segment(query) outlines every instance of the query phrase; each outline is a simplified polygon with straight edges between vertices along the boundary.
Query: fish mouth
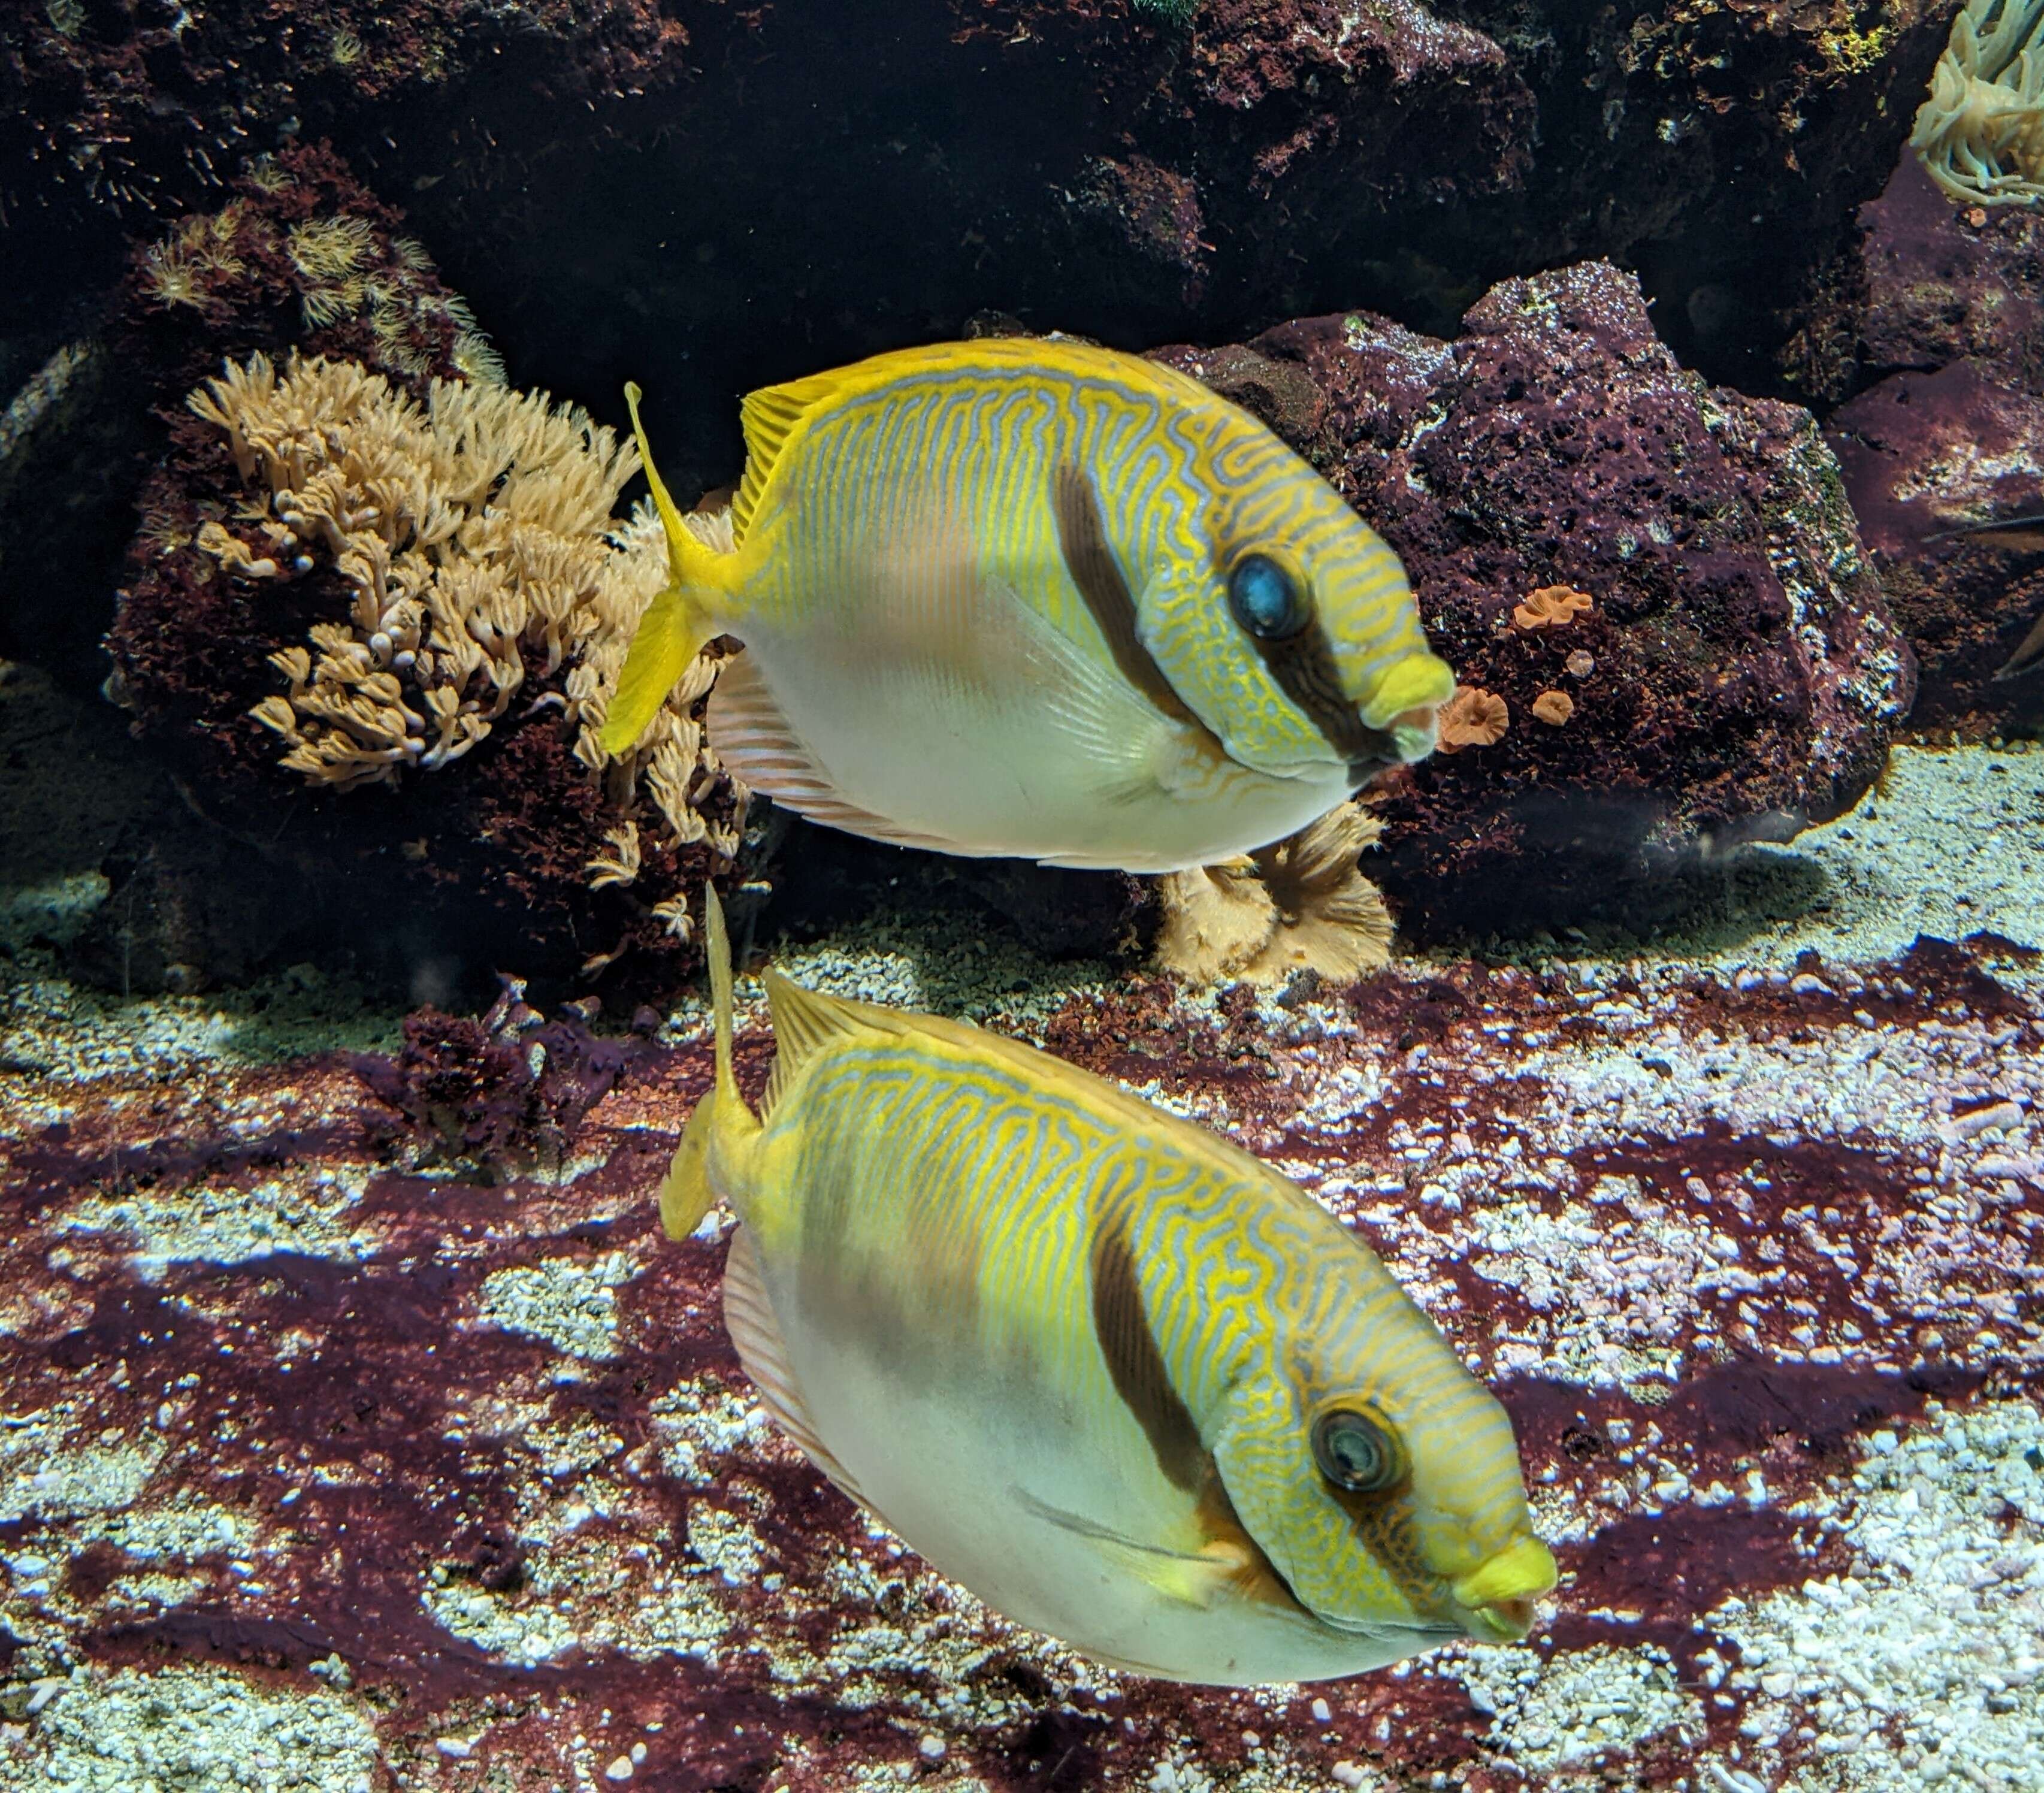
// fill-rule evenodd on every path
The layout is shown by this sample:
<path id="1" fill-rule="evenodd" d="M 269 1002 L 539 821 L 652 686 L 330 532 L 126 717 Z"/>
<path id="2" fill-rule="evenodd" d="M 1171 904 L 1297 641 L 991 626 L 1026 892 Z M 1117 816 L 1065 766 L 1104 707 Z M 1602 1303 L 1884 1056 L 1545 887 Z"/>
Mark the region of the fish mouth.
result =
<path id="1" fill-rule="evenodd" d="M 1360 714 L 1344 745 L 1349 748 L 1348 768 L 1351 791 L 1359 790 L 1378 774 L 1391 767 L 1420 760 L 1433 751 L 1435 738 L 1435 711 L 1434 706 L 1423 706 L 1397 714 L 1385 728 L 1373 728 L 1362 720 Z"/>
<path id="2" fill-rule="evenodd" d="M 1467 1614 L 1470 1635 L 1500 1641 L 1523 1639 L 1533 1623 L 1535 1602 L 1554 1588 L 1558 1578 L 1558 1565 L 1546 1546 L 1529 1534 L 1520 1537 L 1456 1583 L 1452 1591 L 1457 1603 Z"/>
<path id="3" fill-rule="evenodd" d="M 1498 1600 L 1488 1605 L 1470 1608 L 1470 1634 L 1484 1641 L 1516 1641 L 1523 1639 L 1531 1628 L 1535 1614 L 1535 1601 L 1531 1595 Z"/>

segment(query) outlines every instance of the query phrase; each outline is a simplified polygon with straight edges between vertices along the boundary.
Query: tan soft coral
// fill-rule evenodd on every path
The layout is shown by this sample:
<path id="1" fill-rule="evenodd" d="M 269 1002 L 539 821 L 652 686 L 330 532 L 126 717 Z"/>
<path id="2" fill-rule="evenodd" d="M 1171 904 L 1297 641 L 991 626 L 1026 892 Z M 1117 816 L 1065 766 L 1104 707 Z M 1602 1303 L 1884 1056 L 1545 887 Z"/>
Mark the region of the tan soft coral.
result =
<path id="1" fill-rule="evenodd" d="M 1351 801 L 1285 841 L 1224 865 L 1171 874 L 1160 881 L 1165 916 L 1155 953 L 1159 967 L 1201 984 L 1231 978 L 1270 987 L 1302 971 L 1343 981 L 1389 962 L 1393 928 L 1381 895 L 1358 869 L 1358 855 L 1377 839 L 1381 824 L 1358 804 Z"/>
<path id="2" fill-rule="evenodd" d="M 313 625 L 307 641 L 271 657 L 286 686 L 252 712 L 286 743 L 282 762 L 313 784 L 344 790 L 447 769 L 487 739 L 522 697 L 529 708 L 557 706 L 578 731 L 574 751 L 622 812 L 645 795 L 681 845 L 706 839 L 726 854 L 735 850 L 692 805 L 716 779 L 719 767 L 690 710 L 715 679 L 715 660 L 700 660 L 632 754 L 610 762 L 596 736 L 632 632 L 665 578 L 665 549 L 649 505 L 613 528 L 614 505 L 639 463 L 632 446 L 578 409 L 493 385 L 436 380 L 424 405 L 355 363 L 292 359 L 280 374 L 259 354 L 191 395 L 190 409 L 223 431 L 241 478 L 267 497 L 248 513 L 257 547 L 216 522 L 202 529 L 198 543 L 228 578 L 280 581 L 328 561 L 348 588 L 346 615 Z M 596 885 L 628 882 L 638 869 L 636 824 L 628 816 L 590 873 Z M 716 519 L 691 524 L 715 540 Z"/>
<path id="3" fill-rule="evenodd" d="M 2034 204 L 2044 195 L 2044 56 L 2037 42 L 2044 20 L 2044 0 L 1970 0 L 1955 17 L 1949 43 L 1934 70 L 1929 95 L 1918 112 L 1910 141 L 1931 178 L 1953 198 L 1970 205 Z"/>

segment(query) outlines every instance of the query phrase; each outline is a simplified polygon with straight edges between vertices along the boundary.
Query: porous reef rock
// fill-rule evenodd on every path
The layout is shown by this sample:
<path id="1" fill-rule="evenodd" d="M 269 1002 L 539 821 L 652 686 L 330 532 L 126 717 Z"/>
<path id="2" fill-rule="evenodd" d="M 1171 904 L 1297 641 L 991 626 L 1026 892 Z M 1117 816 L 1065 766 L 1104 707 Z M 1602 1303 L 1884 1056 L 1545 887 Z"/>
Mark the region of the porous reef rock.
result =
<path id="1" fill-rule="evenodd" d="M 1385 832 L 1371 873 L 1397 899 L 1408 934 L 1524 930 L 1600 916 L 1650 917 L 1674 868 L 1744 839 L 1782 838 L 1849 807 L 1876 775 L 1913 692 L 1913 662 L 1860 544 L 1831 454 L 1806 410 L 1716 387 L 1682 368 L 1655 333 L 1639 282 L 1606 263 L 1591 263 L 1496 286 L 1467 313 L 1461 339 L 1437 341 L 1362 312 L 1293 322 L 1231 348 L 1160 353 L 1261 414 L 1314 462 L 1404 558 L 1431 638 L 1465 682 L 1505 699 L 1512 721 L 1500 740 L 1431 758 L 1379 787 Z M 1528 603 L 1543 589 L 1579 592 L 1591 602 Z"/>
<path id="2" fill-rule="evenodd" d="M 2044 728 L 2044 670 L 1997 678 L 2044 618 L 2044 532 L 1966 532 L 1969 526 L 2044 513 L 2044 217 L 2027 207 L 1966 207 L 1939 191 L 1912 155 L 1905 155 L 1882 196 L 1861 210 L 1862 239 L 1848 315 L 1838 332 L 1855 340 L 1859 374 L 1874 382 L 1834 412 L 1827 425 L 1867 546 L 1873 552 L 1896 615 L 1919 655 L 1922 675 L 1913 727 L 1975 739 Z"/>

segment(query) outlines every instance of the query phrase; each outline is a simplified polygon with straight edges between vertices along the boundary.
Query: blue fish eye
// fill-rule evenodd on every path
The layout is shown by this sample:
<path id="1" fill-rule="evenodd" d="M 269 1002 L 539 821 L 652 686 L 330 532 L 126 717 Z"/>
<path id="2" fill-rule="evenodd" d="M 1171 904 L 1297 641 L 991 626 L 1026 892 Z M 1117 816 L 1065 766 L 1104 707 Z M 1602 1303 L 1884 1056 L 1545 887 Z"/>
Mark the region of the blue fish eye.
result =
<path id="1" fill-rule="evenodd" d="M 1301 632 L 1310 620 L 1310 607 L 1293 578 L 1278 562 L 1264 555 L 1251 553 L 1238 560 L 1228 574 L 1228 588 L 1231 610 L 1241 627 L 1253 637 L 1265 641 L 1282 640 Z"/>
<path id="2" fill-rule="evenodd" d="M 1375 1493 L 1386 1492 L 1402 1480 L 1404 1471 L 1402 1453 L 1395 1439 L 1379 1422 L 1362 1411 L 1336 1408 L 1320 1415 L 1314 1422 L 1311 1435 L 1312 1450 L 1320 1472 L 1335 1486 L 1349 1492 Z"/>

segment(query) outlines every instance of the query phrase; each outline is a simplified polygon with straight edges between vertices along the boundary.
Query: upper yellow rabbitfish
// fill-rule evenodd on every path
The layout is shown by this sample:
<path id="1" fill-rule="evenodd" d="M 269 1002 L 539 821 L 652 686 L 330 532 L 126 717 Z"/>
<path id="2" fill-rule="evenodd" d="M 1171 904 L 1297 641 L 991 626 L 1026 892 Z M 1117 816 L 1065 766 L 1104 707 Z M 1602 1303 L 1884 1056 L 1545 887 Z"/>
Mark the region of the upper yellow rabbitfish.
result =
<path id="1" fill-rule="evenodd" d="M 709 712 L 710 742 L 740 778 L 801 812 L 858 834 L 947 850 L 1155 872 L 1215 862 L 1291 834 L 1332 808 L 1381 767 L 1431 751 L 1434 710 L 1452 691 L 1452 674 L 1427 649 L 1399 560 L 1323 479 L 1259 421 L 1181 373 L 1140 359 L 1063 340 L 997 339 L 897 351 L 747 396 L 742 411 L 749 455 L 732 511 L 736 551 L 719 554 L 685 529 L 639 440 L 667 534 L 671 582 L 641 620 L 601 734 L 608 752 L 628 750 L 707 639 L 728 632 L 748 651 L 724 666 Z"/>
<path id="2" fill-rule="evenodd" d="M 745 1107 L 732 1073 L 730 966 L 722 916 L 712 894 L 709 933 L 717 1019 L 717 1082 L 690 1119 L 659 1197 L 665 1230 L 682 1238 L 720 1198 L 739 1215 L 724 1277 L 724 1315 L 741 1359 L 774 1413 L 818 1465 L 936 1566 L 1005 1614 L 1114 1664 L 1172 1678 L 1235 1684 L 1342 1676 L 1462 1634 L 1493 1641 L 1521 1636 L 1555 1566 L 1532 1532 L 1509 1419 L 1369 1250 L 1293 1184 L 1234 1146 L 1045 1054 L 962 1023 L 831 998 L 766 976 L 779 1055 L 759 1116 Z"/>

